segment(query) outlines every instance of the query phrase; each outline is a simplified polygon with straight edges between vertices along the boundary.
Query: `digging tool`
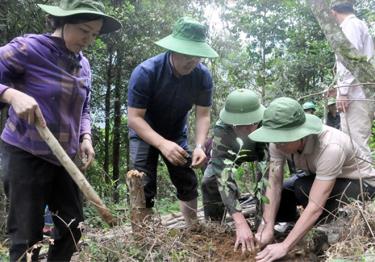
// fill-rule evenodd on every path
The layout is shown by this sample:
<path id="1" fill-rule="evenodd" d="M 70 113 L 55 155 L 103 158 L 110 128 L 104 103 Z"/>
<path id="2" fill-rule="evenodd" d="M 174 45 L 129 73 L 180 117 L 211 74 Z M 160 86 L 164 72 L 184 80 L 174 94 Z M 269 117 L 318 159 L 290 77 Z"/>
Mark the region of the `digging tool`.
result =
<path id="1" fill-rule="evenodd" d="M 39 133 L 42 138 L 48 145 L 54 154 L 67 171 L 84 195 L 89 202 L 95 206 L 103 220 L 111 226 L 117 225 L 117 222 L 103 202 L 82 173 L 79 169 L 67 154 L 58 141 L 47 127 L 42 127 L 37 121 L 36 126 Z"/>

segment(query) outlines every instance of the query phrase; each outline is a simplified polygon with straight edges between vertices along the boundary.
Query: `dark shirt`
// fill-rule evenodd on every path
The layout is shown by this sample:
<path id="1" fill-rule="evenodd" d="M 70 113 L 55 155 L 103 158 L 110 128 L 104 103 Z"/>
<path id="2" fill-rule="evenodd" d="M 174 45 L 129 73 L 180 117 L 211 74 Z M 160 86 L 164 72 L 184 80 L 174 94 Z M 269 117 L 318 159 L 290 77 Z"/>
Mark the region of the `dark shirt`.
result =
<path id="1" fill-rule="evenodd" d="M 340 129 L 340 114 L 338 113 L 337 112 L 335 117 L 329 112 L 328 111 L 327 116 L 326 125 L 336 128 L 336 129 Z"/>
<path id="2" fill-rule="evenodd" d="M 188 75 L 176 77 L 173 73 L 169 58 L 172 53 L 166 52 L 151 58 L 143 62 L 135 68 L 129 81 L 128 96 L 128 106 L 135 108 L 146 109 L 145 120 L 158 134 L 168 139 L 175 139 L 179 137 L 187 135 L 187 122 L 188 114 L 193 105 L 197 105 L 206 107 L 211 106 L 213 86 L 211 75 L 206 66 L 201 63 Z M 130 130 L 130 137 L 136 137 L 134 130 Z"/>

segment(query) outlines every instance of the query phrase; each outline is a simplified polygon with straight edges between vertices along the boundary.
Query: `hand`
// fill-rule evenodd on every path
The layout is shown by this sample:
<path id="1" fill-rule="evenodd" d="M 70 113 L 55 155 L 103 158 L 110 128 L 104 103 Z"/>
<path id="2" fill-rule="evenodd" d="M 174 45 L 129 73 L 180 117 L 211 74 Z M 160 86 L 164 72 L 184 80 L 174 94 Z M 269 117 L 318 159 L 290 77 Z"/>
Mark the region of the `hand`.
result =
<path id="1" fill-rule="evenodd" d="M 46 127 L 46 122 L 43 116 L 38 104 L 34 98 L 22 92 L 16 91 L 15 95 L 12 95 L 10 102 L 10 103 L 18 117 L 27 121 L 29 125 L 36 124 L 37 120 L 41 127 Z"/>
<path id="2" fill-rule="evenodd" d="M 256 241 L 260 248 L 262 248 L 273 241 L 274 237 L 273 232 L 273 227 L 271 226 L 267 226 L 263 224 L 261 225 L 260 225 L 255 236 Z"/>
<path id="3" fill-rule="evenodd" d="M 204 163 L 206 159 L 206 155 L 203 150 L 202 148 L 198 147 L 194 149 L 192 157 L 192 167 L 194 168 L 201 167 Z"/>
<path id="4" fill-rule="evenodd" d="M 168 161 L 174 165 L 178 166 L 182 166 L 186 164 L 187 163 L 187 159 L 185 158 L 189 157 L 189 155 L 184 149 L 174 142 L 168 140 L 164 140 L 162 144 L 159 147 L 159 149 L 163 155 L 167 158 Z"/>
<path id="5" fill-rule="evenodd" d="M 79 154 L 82 161 L 83 165 L 81 168 L 83 171 L 87 169 L 94 159 L 95 155 L 94 148 L 93 150 L 91 139 L 84 138 L 81 143 L 80 146 Z"/>
<path id="6" fill-rule="evenodd" d="M 285 246 L 283 242 L 282 243 L 272 244 L 265 246 L 267 247 L 257 254 L 256 259 L 257 262 L 269 262 L 274 261 L 285 256 L 288 252 L 288 248 Z"/>
<path id="7" fill-rule="evenodd" d="M 340 112 L 346 112 L 349 106 L 350 102 L 347 96 L 339 95 L 336 101 L 337 110 Z"/>
<path id="8" fill-rule="evenodd" d="M 236 240 L 234 248 L 235 252 L 238 248 L 240 244 L 241 246 L 242 252 L 243 254 L 246 250 L 251 252 L 251 251 L 255 250 L 255 247 L 253 234 L 248 224 L 246 222 L 244 223 L 236 224 Z"/>

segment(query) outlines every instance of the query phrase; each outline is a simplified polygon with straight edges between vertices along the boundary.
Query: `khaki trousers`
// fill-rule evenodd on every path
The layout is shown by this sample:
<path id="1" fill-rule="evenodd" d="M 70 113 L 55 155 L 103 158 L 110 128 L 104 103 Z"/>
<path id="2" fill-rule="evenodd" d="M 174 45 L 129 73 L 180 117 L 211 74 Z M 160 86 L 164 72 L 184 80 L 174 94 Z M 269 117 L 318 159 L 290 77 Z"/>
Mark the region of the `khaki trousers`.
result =
<path id="1" fill-rule="evenodd" d="M 374 107 L 367 101 L 351 101 L 349 106 L 347 112 L 340 114 L 341 120 L 341 127 L 342 131 L 350 135 L 353 140 L 357 143 L 362 153 L 365 160 L 371 161 L 371 152 L 369 146 L 369 141 L 371 134 L 372 123 L 374 115 Z"/>

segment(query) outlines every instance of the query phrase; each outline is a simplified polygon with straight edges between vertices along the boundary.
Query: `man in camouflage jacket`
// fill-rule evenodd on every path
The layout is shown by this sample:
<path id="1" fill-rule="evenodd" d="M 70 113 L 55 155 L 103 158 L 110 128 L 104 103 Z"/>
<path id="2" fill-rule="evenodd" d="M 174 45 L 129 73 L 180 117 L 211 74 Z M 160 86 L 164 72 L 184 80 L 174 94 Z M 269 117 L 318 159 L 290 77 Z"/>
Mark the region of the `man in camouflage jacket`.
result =
<path id="1" fill-rule="evenodd" d="M 236 227 L 236 237 L 235 250 L 241 243 L 243 251 L 254 249 L 254 244 L 253 235 L 241 211 L 239 200 L 239 191 L 235 180 L 228 166 L 227 162 L 233 162 L 236 167 L 245 162 L 253 162 L 263 160 L 264 156 L 265 144 L 252 141 L 248 138 L 249 134 L 257 129 L 263 117 L 264 108 L 259 102 L 258 96 L 252 91 L 245 89 L 239 89 L 230 93 L 226 101 L 225 106 L 220 113 L 220 119 L 216 124 L 214 128 L 214 138 L 211 159 L 205 172 L 202 183 L 202 190 L 205 218 L 212 221 L 221 221 L 225 214 L 225 210 L 232 216 Z M 236 139 L 240 137 L 243 142 L 242 148 Z M 239 157 L 235 157 L 240 150 Z"/>

